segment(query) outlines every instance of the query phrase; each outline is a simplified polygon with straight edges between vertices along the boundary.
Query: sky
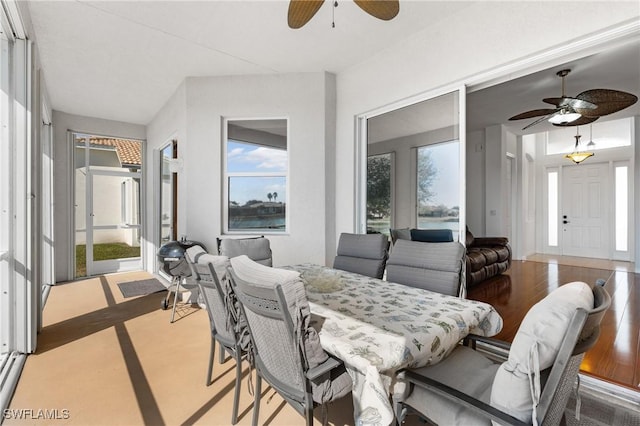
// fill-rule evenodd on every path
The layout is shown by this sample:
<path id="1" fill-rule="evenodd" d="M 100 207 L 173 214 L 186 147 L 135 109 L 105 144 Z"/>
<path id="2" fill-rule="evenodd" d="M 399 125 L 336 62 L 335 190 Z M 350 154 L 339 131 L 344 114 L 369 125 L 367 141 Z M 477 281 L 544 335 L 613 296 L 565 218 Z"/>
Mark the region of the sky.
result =
<path id="1" fill-rule="evenodd" d="M 443 204 L 449 207 L 459 206 L 459 183 L 459 144 L 456 140 L 455 142 L 441 143 L 427 146 L 431 153 L 432 162 L 437 168 L 438 172 L 433 184 L 433 191 L 435 195 L 431 203 L 435 205 Z"/>
<path id="2" fill-rule="evenodd" d="M 276 201 L 286 203 L 286 195 L 287 151 L 279 149 L 229 140 L 227 146 L 227 173 L 231 174 L 229 185 L 229 200 L 234 201 L 241 205 L 252 199 L 264 201 L 268 201 L 267 193 L 277 193 Z M 245 176 L 234 176 L 235 173 L 241 173 Z"/>

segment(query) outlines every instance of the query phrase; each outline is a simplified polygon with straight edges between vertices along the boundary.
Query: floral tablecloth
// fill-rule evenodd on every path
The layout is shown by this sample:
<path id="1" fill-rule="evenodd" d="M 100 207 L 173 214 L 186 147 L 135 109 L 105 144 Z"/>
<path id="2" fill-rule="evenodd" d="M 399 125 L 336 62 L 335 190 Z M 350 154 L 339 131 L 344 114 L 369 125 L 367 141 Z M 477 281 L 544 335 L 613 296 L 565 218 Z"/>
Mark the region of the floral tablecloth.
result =
<path id="1" fill-rule="evenodd" d="M 353 380 L 354 417 L 357 425 L 389 425 L 395 420 L 390 395 L 404 392 L 404 384 L 396 381 L 395 372 L 403 367 L 418 367 L 439 362 L 451 351 L 460 340 L 470 333 L 487 336 L 496 335 L 502 328 L 502 319 L 491 305 L 481 302 L 444 295 L 424 290 L 312 264 L 304 264 L 286 267 L 301 273 L 304 279 L 311 310 L 319 332 L 322 346 L 326 351 L 343 360 Z"/>

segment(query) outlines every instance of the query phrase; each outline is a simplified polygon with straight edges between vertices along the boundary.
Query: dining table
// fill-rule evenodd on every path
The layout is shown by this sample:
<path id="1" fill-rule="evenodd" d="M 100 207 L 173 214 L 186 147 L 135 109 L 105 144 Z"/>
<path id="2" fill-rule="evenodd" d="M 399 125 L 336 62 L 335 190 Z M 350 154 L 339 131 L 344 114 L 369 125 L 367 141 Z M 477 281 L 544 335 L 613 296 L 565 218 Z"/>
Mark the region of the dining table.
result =
<path id="1" fill-rule="evenodd" d="M 437 363 L 447 356 L 463 338 L 469 334 L 492 336 L 500 332 L 503 323 L 501 317 L 491 305 L 486 303 L 442 294 L 315 264 L 299 264 L 284 268 L 299 271 L 304 282 L 312 316 L 312 323 L 318 329 L 321 344 L 324 350 L 343 361 L 353 383 L 354 420 L 356 425 L 390 425 L 395 419 L 392 403 L 392 395 L 402 395 L 405 390 L 405 383 L 396 374 L 400 369 L 426 366 Z"/>

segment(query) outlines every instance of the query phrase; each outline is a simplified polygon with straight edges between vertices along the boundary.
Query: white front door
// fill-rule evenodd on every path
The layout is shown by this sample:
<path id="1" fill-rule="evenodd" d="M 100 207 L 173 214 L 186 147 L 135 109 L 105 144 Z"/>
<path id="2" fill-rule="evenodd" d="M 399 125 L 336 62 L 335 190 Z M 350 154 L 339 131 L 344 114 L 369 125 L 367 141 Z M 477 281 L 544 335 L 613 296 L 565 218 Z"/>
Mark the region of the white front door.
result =
<path id="1" fill-rule="evenodd" d="M 561 204 L 562 254 L 572 256 L 603 258 L 609 258 L 609 247 L 610 233 L 608 220 L 611 200 L 608 192 L 608 163 L 588 163 L 572 166 L 567 166 L 562 168 L 562 200 Z"/>

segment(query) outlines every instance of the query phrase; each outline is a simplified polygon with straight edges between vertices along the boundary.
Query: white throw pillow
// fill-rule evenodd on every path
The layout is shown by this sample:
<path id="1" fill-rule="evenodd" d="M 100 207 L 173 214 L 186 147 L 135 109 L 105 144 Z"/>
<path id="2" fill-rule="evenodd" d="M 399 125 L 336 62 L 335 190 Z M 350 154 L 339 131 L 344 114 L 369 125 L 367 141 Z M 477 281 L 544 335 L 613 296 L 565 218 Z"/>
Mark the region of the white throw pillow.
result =
<path id="1" fill-rule="evenodd" d="M 594 303 L 593 292 L 585 282 L 573 282 L 561 286 L 531 308 L 521 323 L 510 349 L 508 360 L 500 366 L 493 383 L 491 395 L 491 405 L 525 422 L 532 421 L 535 425 L 534 409 L 537 405 L 540 393 L 539 371 L 550 367 L 555 359 L 574 312 L 579 308 L 587 310 L 593 309 Z"/>

